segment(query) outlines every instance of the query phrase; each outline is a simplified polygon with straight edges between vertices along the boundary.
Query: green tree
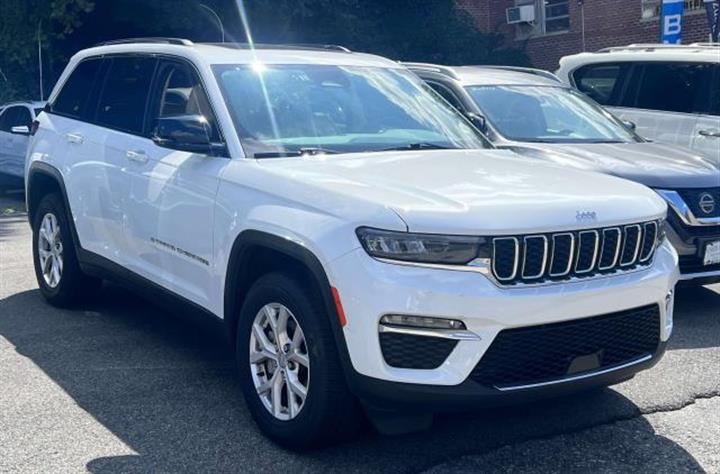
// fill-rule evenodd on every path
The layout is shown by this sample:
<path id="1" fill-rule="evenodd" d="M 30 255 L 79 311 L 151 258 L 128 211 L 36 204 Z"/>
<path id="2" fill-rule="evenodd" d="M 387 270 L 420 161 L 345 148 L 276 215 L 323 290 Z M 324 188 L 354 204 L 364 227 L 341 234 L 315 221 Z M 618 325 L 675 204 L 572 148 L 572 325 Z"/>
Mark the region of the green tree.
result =
<path id="1" fill-rule="evenodd" d="M 38 35 L 43 46 L 44 64 L 50 78 L 54 76 L 54 72 L 67 58 L 67 53 L 61 48 L 56 48 L 55 43 L 62 40 L 80 26 L 85 16 L 93 10 L 95 3 L 91 0 L 1 0 L 0 5 L 0 71 L 0 103 L 10 100 L 39 98 L 39 69 L 37 57 Z M 51 82 L 46 82 L 45 91 Z"/>

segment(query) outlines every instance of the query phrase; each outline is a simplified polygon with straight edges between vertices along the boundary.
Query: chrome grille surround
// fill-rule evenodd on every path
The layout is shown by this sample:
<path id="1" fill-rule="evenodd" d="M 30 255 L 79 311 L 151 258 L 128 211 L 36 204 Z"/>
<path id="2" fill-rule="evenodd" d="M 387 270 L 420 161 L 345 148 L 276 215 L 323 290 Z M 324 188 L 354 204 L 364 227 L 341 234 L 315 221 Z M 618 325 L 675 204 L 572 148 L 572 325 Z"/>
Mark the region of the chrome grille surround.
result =
<path id="1" fill-rule="evenodd" d="M 501 286 L 512 286 L 533 285 L 579 279 L 584 279 L 605 275 L 636 270 L 650 265 L 659 243 L 659 225 L 657 221 L 644 222 L 596 229 L 550 233 L 495 237 L 491 239 L 492 253 L 492 261 L 491 270 L 493 279 Z"/>

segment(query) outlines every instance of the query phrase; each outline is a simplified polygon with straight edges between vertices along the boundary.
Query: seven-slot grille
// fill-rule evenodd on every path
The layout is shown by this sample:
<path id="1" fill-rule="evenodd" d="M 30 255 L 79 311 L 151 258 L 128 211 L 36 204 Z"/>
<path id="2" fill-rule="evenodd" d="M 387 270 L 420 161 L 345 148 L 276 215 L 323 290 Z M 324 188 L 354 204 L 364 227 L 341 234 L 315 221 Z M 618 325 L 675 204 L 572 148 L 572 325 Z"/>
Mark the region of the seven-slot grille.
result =
<path id="1" fill-rule="evenodd" d="M 642 266 L 649 265 L 653 257 L 658 239 L 659 225 L 656 221 L 590 230 L 516 236 L 495 237 L 492 241 L 492 273 L 496 280 L 502 285 L 525 284 L 533 284 L 575 278 L 589 277 L 597 275 L 633 269 Z"/>

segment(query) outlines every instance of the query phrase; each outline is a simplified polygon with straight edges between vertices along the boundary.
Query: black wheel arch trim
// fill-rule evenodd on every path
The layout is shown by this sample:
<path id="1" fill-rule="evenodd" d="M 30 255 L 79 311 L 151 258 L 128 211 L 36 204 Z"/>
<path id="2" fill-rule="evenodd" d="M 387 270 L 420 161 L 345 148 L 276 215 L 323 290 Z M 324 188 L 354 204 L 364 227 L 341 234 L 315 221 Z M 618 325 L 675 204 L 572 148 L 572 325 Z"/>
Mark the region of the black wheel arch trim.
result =
<path id="1" fill-rule="evenodd" d="M 65 209 L 67 221 L 69 224 L 74 246 L 77 251 L 81 249 L 80 241 L 77 232 L 64 181 L 62 174 L 57 168 L 47 163 L 35 161 L 31 165 L 27 176 L 26 191 L 26 203 L 28 220 L 32 229 L 33 224 L 34 210 L 31 206 L 33 193 L 33 178 L 38 175 L 42 175 L 54 181 L 57 185 L 61 195 Z"/>
<path id="2" fill-rule="evenodd" d="M 224 290 L 224 318 L 228 332 L 233 335 L 242 302 L 242 296 L 237 294 L 234 290 L 240 284 L 243 269 L 242 262 L 248 251 L 255 247 L 263 247 L 278 252 L 296 260 L 306 267 L 311 273 L 320 292 L 333 333 L 346 378 L 351 389 L 355 386 L 354 382 L 359 375 L 355 371 L 350 358 L 342 328 L 340 324 L 332 292 L 332 288 L 323 265 L 314 253 L 300 244 L 284 237 L 258 230 L 244 230 L 236 237 L 229 257 Z"/>

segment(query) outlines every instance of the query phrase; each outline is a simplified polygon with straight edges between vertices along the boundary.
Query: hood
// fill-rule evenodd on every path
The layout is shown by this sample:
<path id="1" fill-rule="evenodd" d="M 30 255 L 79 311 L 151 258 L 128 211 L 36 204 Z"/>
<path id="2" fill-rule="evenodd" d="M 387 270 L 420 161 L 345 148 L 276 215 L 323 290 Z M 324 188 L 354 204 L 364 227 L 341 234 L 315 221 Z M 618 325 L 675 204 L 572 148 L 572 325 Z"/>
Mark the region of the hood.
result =
<path id="1" fill-rule="evenodd" d="M 293 198 L 322 202 L 324 208 L 342 209 L 344 220 L 354 220 L 353 209 L 367 209 L 368 204 L 374 204 L 379 215 L 382 207 L 396 212 L 413 232 L 489 235 L 541 232 L 598 227 L 649 220 L 664 216 L 667 206 L 654 192 L 638 184 L 608 176 L 560 167 L 500 150 L 427 150 L 304 157 L 261 160 L 258 165 L 280 178 L 293 180 L 294 185 L 285 189 L 297 188 L 300 182 L 303 192 Z M 589 213 L 596 215 L 594 220 L 578 220 L 578 213 Z M 374 222 L 356 222 L 360 225 L 374 226 Z"/>
<path id="2" fill-rule="evenodd" d="M 579 169 L 604 173 L 632 180 L 653 188 L 670 189 L 720 187 L 720 169 L 708 159 L 701 156 L 689 149 L 677 146 L 652 143 L 582 144 L 551 144 L 521 143 L 513 146 L 513 150 L 528 157 L 540 158 L 564 166 L 571 166 Z"/>

